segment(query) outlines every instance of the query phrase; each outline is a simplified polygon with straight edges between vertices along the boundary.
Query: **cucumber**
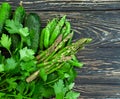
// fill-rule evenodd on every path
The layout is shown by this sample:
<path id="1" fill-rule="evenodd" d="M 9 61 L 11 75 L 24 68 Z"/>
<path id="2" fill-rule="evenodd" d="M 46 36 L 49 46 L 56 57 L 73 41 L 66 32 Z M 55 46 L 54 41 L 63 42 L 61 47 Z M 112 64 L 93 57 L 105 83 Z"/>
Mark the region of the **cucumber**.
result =
<path id="1" fill-rule="evenodd" d="M 0 37 L 2 34 L 3 27 L 4 25 L 6 20 L 9 19 L 11 12 L 11 8 L 10 4 L 6 3 L 2 3 L 2 5 L 0 7 Z"/>
<path id="2" fill-rule="evenodd" d="M 20 7 L 17 7 L 14 13 L 13 20 L 18 22 L 23 23 L 23 21 L 25 17 L 26 13 L 25 15 L 25 10 L 23 6 L 18 6 Z"/>
<path id="3" fill-rule="evenodd" d="M 30 48 L 34 50 L 34 52 L 37 52 L 39 44 L 40 32 L 41 25 L 40 16 L 39 18 L 38 14 L 34 13 L 29 13 L 26 18 L 25 23 L 25 27 L 28 27 L 30 35 L 31 46 L 29 46 Z"/>

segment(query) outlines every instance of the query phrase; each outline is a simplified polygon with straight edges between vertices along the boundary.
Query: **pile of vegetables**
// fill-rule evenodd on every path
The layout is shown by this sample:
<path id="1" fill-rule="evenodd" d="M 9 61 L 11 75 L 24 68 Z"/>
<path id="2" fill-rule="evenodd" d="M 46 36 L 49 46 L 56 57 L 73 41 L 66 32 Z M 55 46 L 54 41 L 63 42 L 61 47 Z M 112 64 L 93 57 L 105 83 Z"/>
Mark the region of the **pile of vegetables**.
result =
<path id="1" fill-rule="evenodd" d="M 74 81 L 76 77 L 76 73 L 75 69 L 76 67 L 81 68 L 83 65 L 83 63 L 78 61 L 76 55 L 76 54 L 79 50 L 83 49 L 85 44 L 89 43 L 92 40 L 89 38 L 83 38 L 75 42 L 72 42 L 72 38 L 74 33 L 71 29 L 71 25 L 70 22 L 66 19 L 66 15 L 60 18 L 54 18 L 48 22 L 46 26 L 43 28 L 41 28 L 41 22 L 40 18 L 37 13 L 27 13 L 22 5 L 18 6 L 15 10 L 16 11 L 12 11 L 11 5 L 5 2 L 1 4 L 0 9 L 0 99 L 49 99 L 54 97 L 56 99 L 76 99 L 78 98 L 80 94 L 74 91 L 73 90 L 74 85 Z"/>

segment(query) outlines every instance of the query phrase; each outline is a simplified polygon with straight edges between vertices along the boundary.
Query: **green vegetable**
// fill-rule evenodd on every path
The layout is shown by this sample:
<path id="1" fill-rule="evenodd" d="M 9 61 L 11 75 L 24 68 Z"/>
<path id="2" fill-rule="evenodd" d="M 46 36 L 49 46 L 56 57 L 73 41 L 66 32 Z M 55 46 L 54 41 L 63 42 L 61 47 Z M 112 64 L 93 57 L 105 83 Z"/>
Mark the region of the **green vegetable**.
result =
<path id="1" fill-rule="evenodd" d="M 3 27 L 4 25 L 6 20 L 9 19 L 11 12 L 11 6 L 7 3 L 2 3 L 2 4 L 0 8 L 0 37 L 2 34 Z"/>
<path id="2" fill-rule="evenodd" d="M 62 27 L 63 27 L 66 17 L 67 16 L 63 16 L 56 26 L 50 38 L 50 43 L 48 44 L 52 45 L 52 44 L 58 36 L 60 33 Z"/>
<path id="3" fill-rule="evenodd" d="M 41 33 L 40 36 L 39 44 L 40 46 L 40 50 L 44 50 L 44 40 L 45 28 L 44 28 Z"/>
<path id="4" fill-rule="evenodd" d="M 25 17 L 25 10 L 23 6 L 18 6 L 20 7 L 17 7 L 15 11 L 13 16 L 13 20 L 18 22 L 23 23 L 23 21 Z"/>
<path id="5" fill-rule="evenodd" d="M 48 28 L 45 28 L 44 35 L 44 47 L 47 48 L 49 47 L 49 44 L 50 32 Z"/>
<path id="6" fill-rule="evenodd" d="M 0 12 L 1 30 L 1 31 L 4 30 L 4 32 L 1 32 L 0 41 L 0 99 L 49 99 L 54 97 L 56 99 L 76 99 L 78 98 L 80 94 L 72 90 L 74 86 L 74 81 L 77 75 L 75 67 L 81 68 L 83 65 L 83 63 L 79 61 L 75 55 L 79 50 L 83 49 L 86 44 L 87 44 L 92 40 L 89 38 L 83 38 L 73 43 L 72 39 L 74 32 L 72 31 L 71 33 L 71 27 L 70 22 L 67 21 L 66 16 L 64 16 L 60 19 L 58 18 L 54 18 L 50 21 L 49 21 L 45 27 L 41 30 L 41 24 L 40 19 L 38 14 L 34 13 L 32 13 L 26 14 L 24 7 L 21 5 L 15 9 L 15 11 L 10 19 L 7 16 L 11 13 L 10 10 L 10 5 L 4 2 L 1 6 L 0 11 L 2 8 L 2 12 Z M 3 19 L 1 16 L 1 14 L 6 15 Z M 23 19 L 26 18 L 26 20 Z"/>
<path id="7" fill-rule="evenodd" d="M 27 17 L 25 23 L 26 23 L 25 26 L 28 27 L 30 35 L 30 39 L 31 43 L 30 48 L 34 50 L 36 52 L 37 52 L 39 44 L 40 31 L 41 25 L 40 19 L 38 15 L 35 13 L 30 13 Z"/>

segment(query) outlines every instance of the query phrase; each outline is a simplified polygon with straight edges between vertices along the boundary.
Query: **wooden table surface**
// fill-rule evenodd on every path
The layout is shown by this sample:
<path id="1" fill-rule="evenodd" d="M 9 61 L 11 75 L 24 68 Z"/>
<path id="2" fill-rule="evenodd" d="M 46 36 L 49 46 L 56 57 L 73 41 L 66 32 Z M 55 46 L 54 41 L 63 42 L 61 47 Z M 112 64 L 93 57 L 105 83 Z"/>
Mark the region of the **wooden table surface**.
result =
<path id="1" fill-rule="evenodd" d="M 77 68 L 78 76 L 76 79 L 76 84 L 74 89 L 82 94 L 81 95 L 79 99 L 120 99 L 120 0 L 23 0 L 23 4 L 27 12 L 31 11 L 39 14 L 42 20 L 42 24 L 44 24 L 45 25 L 48 20 L 48 19 L 52 19 L 52 18 L 57 16 L 61 16 L 65 14 L 67 15 L 67 19 L 71 22 L 72 26 L 72 30 L 73 29 L 75 33 L 74 40 L 76 40 L 83 37 L 88 37 L 93 38 L 93 42 L 87 46 L 86 45 L 86 49 L 78 53 L 77 55 L 80 61 L 83 61 L 85 64 L 83 68 L 79 70 Z M 6 1 L 13 5 L 14 10 L 18 5 L 20 1 L 21 0 L 0 0 L 0 3 Z"/>

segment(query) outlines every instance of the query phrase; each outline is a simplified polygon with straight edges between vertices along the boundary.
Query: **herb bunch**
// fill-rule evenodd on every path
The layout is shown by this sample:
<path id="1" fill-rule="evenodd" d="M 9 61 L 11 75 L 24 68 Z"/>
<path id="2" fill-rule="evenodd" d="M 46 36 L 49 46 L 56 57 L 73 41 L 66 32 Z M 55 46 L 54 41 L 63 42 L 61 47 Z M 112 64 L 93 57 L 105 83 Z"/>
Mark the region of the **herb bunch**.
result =
<path id="1" fill-rule="evenodd" d="M 66 15 L 61 18 L 54 18 L 50 21 L 47 24 L 44 28 L 41 28 L 41 21 L 39 16 L 35 13 L 27 13 L 22 5 L 18 6 L 14 12 L 13 14 L 11 10 L 11 5 L 7 3 L 2 3 L 0 9 L 0 99 L 37 99 L 50 98 L 55 97 L 55 99 L 76 99 L 78 98 L 80 94 L 78 93 L 73 91 L 74 83 L 74 82 L 76 75 L 75 67 L 81 68 L 83 65 L 83 63 L 78 61 L 76 56 L 75 55 L 79 50 L 83 49 L 85 44 L 89 43 L 92 40 L 89 38 L 83 38 L 73 43 L 72 38 L 74 33 L 71 29 L 71 25 L 70 22 L 66 19 Z"/>

